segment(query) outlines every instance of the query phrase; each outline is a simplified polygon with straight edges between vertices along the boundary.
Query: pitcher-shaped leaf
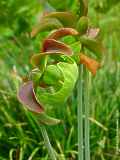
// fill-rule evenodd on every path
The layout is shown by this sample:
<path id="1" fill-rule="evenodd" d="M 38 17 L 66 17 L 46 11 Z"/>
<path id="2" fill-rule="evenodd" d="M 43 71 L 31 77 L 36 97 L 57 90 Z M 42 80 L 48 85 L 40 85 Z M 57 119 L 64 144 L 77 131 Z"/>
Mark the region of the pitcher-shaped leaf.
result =
<path id="1" fill-rule="evenodd" d="M 43 88 L 38 87 L 36 91 L 36 95 L 40 102 L 41 102 L 46 105 L 59 105 L 65 102 L 70 95 L 75 85 L 78 75 L 78 68 L 76 63 L 71 63 L 71 64 L 63 62 L 59 62 L 57 65 L 58 67 L 61 71 L 63 75 L 64 79 L 62 87 L 57 91 L 53 93 L 51 93 L 42 89 Z"/>
<path id="2" fill-rule="evenodd" d="M 50 32 L 50 36 L 49 34 L 48 39 L 55 39 L 56 40 L 65 36 L 70 35 L 75 36 L 79 34 L 75 29 L 71 28 L 61 28 L 57 30 L 52 32 L 51 34 Z"/>
<path id="3" fill-rule="evenodd" d="M 56 66 L 58 65 L 48 65 L 43 75 L 43 80 L 45 84 L 50 85 L 56 85 L 60 82 L 58 81 L 62 81 L 63 78 L 61 70 Z"/>
<path id="4" fill-rule="evenodd" d="M 27 82 L 20 87 L 18 94 L 18 100 L 30 111 L 34 113 L 38 113 L 36 115 L 38 120 L 41 123 L 48 125 L 54 125 L 60 123 L 61 121 L 57 119 L 51 117 L 47 115 L 46 114 L 44 111 L 44 110 L 40 103 L 39 104 L 35 95 L 35 92 L 33 86 L 33 82 L 31 81 L 29 81 Z"/>
<path id="5" fill-rule="evenodd" d="M 43 50 L 41 51 L 45 52 L 58 53 L 64 53 L 66 55 L 72 55 L 73 53 L 71 48 L 67 45 L 61 42 L 57 41 L 53 39 L 46 39 L 43 44 Z"/>
<path id="6" fill-rule="evenodd" d="M 100 67 L 100 63 L 95 60 L 94 59 L 87 56 L 83 54 L 80 54 L 80 63 L 86 66 L 90 72 L 94 75 L 95 75 L 97 71 Z"/>
<path id="7" fill-rule="evenodd" d="M 57 29 L 63 27 L 63 26 L 60 21 L 55 18 L 45 18 L 41 19 L 40 23 L 36 26 L 34 27 L 31 33 L 31 37 L 37 36 L 36 35 L 40 32 L 45 31 L 49 31 L 53 29 Z"/>
<path id="8" fill-rule="evenodd" d="M 76 16 L 74 15 L 70 12 L 54 12 L 50 13 L 44 17 L 51 18 L 56 18 L 64 25 L 62 26 L 70 27 L 74 27 L 77 20 Z"/>

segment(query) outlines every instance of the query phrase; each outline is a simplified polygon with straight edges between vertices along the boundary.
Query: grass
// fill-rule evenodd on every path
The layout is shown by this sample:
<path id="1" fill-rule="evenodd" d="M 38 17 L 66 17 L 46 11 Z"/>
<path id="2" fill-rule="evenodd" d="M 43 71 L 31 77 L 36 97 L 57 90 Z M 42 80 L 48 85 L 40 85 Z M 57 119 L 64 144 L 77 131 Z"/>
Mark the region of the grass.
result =
<path id="1" fill-rule="evenodd" d="M 22 160 L 26 159 L 43 160 L 49 160 L 47 151 L 45 147 L 43 138 L 41 133 L 41 129 L 39 123 L 35 121 L 35 117 L 30 113 L 23 108 L 21 104 L 17 101 L 16 94 L 17 90 L 20 83 L 20 78 L 18 74 L 23 76 L 27 74 L 31 67 L 29 64 L 29 58 L 33 50 L 38 50 L 39 42 L 38 40 L 32 41 L 23 34 L 22 37 L 14 35 L 15 40 L 8 39 L 7 37 L 3 36 L 0 39 L 0 85 L 0 160 L 17 159 Z M 117 3 L 117 5 L 112 5 L 109 11 L 101 13 L 96 12 L 91 4 L 89 14 L 92 19 L 92 23 L 95 24 L 101 28 L 103 41 L 107 49 L 103 67 L 91 81 L 90 98 L 90 144 L 91 160 L 120 160 L 120 139 L 119 141 L 120 134 L 120 85 L 119 81 L 120 73 L 120 54 L 119 43 L 120 39 L 119 24 L 119 14 L 118 10 L 120 3 Z M 77 140 L 77 134 L 76 130 L 77 126 L 77 107 L 76 90 L 71 97 L 69 103 L 64 109 L 64 111 L 59 110 L 55 110 L 56 117 L 60 117 L 64 120 L 64 124 L 52 127 L 46 127 L 52 145 L 58 153 L 61 159 L 76 160 L 78 155 L 77 148 L 78 147 Z M 40 38 L 42 38 L 43 34 Z"/>

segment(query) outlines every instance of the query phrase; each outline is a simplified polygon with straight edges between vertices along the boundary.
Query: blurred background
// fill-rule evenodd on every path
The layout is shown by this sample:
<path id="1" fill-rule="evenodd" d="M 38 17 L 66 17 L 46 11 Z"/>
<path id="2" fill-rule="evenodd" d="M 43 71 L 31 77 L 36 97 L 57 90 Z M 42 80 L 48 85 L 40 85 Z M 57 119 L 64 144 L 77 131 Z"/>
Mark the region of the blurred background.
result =
<path id="1" fill-rule="evenodd" d="M 0 0 L 0 160 L 28 160 L 49 160 L 47 151 L 44 145 L 43 140 L 38 122 L 36 122 L 35 117 L 32 117 L 30 113 L 26 111 L 18 101 L 16 96 L 17 90 L 22 79 L 21 78 L 28 74 L 31 69 L 31 66 L 29 60 L 32 54 L 39 52 L 42 41 L 46 34 L 44 32 L 39 34 L 33 39 L 29 36 L 34 25 L 38 22 L 38 18 L 43 11 L 63 11 L 63 10 L 76 12 L 77 8 L 77 0 L 33 0 Z M 105 63 L 103 67 L 92 80 L 91 100 L 90 117 L 91 126 L 90 129 L 90 138 L 91 160 L 120 160 L 120 1 L 118 0 L 89 0 L 89 14 L 91 26 L 95 26 L 100 28 L 101 32 L 100 36 L 106 48 Z M 52 144 L 56 151 L 60 154 L 61 158 L 68 160 L 77 160 L 77 134 L 76 130 L 77 126 L 77 108 L 76 99 L 74 96 L 72 105 L 68 105 L 63 111 L 56 111 L 55 113 L 63 117 L 64 121 L 64 125 L 51 127 L 46 127 Z"/>

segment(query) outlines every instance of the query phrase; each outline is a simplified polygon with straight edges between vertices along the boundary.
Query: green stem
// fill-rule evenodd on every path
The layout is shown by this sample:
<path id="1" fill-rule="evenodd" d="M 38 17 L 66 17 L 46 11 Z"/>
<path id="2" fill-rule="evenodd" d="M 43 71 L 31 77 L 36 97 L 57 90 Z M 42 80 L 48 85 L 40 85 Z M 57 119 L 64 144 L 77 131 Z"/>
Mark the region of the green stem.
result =
<path id="1" fill-rule="evenodd" d="M 90 145 L 89 140 L 90 140 L 89 136 L 90 132 L 89 134 L 90 127 L 89 129 L 90 126 L 89 121 L 89 73 L 85 68 L 85 76 L 84 91 L 84 101 L 85 109 L 84 107 L 85 111 L 84 109 L 85 119 L 84 118 L 85 127 L 85 138 L 84 136 L 85 144 L 85 160 L 90 160 Z"/>
<path id="2" fill-rule="evenodd" d="M 119 153 L 119 110 L 117 108 L 116 115 L 116 155 L 120 154 Z"/>
<path id="3" fill-rule="evenodd" d="M 79 68 L 79 74 L 78 81 L 77 94 L 77 98 L 78 108 L 77 106 L 78 110 L 78 116 L 77 114 L 78 122 L 78 160 L 82 160 L 84 159 L 83 152 L 83 108 L 82 110 L 83 104 L 83 96 L 82 98 L 83 94 L 82 92 L 83 88 L 83 83 L 82 85 L 83 81 L 82 83 L 83 79 L 83 65 L 80 65 Z"/>
<path id="4" fill-rule="evenodd" d="M 48 149 L 48 153 L 50 157 L 51 160 L 56 160 L 56 156 L 54 151 L 51 145 L 47 132 L 44 126 L 42 125 L 41 124 L 41 128 L 42 136 L 43 136 L 46 147 Z"/>

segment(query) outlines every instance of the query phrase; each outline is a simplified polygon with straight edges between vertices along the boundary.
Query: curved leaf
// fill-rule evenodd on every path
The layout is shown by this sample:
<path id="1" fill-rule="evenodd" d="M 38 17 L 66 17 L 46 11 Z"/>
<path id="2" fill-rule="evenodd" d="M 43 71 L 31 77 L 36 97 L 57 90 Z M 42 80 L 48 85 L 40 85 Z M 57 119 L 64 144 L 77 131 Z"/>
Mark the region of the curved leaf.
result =
<path id="1" fill-rule="evenodd" d="M 33 82 L 31 81 L 29 81 L 20 86 L 20 88 L 18 92 L 18 100 L 24 105 L 31 111 L 36 113 L 40 113 L 44 111 L 43 107 L 38 103 L 36 98 L 35 96 L 35 92 L 33 88 Z"/>
<path id="2" fill-rule="evenodd" d="M 95 60 L 94 59 L 87 56 L 83 54 L 80 54 L 80 63 L 85 65 L 92 74 L 95 75 L 97 71 L 100 67 L 100 63 Z"/>
<path id="3" fill-rule="evenodd" d="M 45 52 L 58 53 L 64 53 L 66 55 L 72 55 L 73 53 L 71 48 L 67 45 L 61 42 L 57 41 L 53 39 L 46 39 L 43 44 L 43 50 L 41 51 Z"/>
<path id="4" fill-rule="evenodd" d="M 64 81 L 62 86 L 58 91 L 53 93 L 48 93 L 50 92 L 46 91 L 39 87 L 36 90 L 36 95 L 40 102 L 41 102 L 45 105 L 55 105 L 64 103 L 70 95 L 75 85 L 78 75 L 78 71 L 77 64 L 75 63 L 71 63 L 71 64 L 63 62 L 58 63 L 57 65 L 63 74 L 64 78 Z"/>
<path id="5" fill-rule="evenodd" d="M 30 62 L 34 67 L 38 67 L 41 73 L 41 76 L 44 71 L 46 67 L 48 58 L 47 55 L 52 54 L 50 53 L 38 53 L 40 54 L 35 54 L 31 57 Z"/>
<path id="6" fill-rule="evenodd" d="M 41 19 L 40 23 L 36 26 L 34 27 L 31 33 L 31 37 L 35 37 L 39 32 L 45 31 L 49 31 L 53 29 L 56 29 L 64 27 L 63 26 L 60 22 L 60 21 L 55 18 L 45 18 Z"/>
<path id="7" fill-rule="evenodd" d="M 44 53 L 35 54 L 31 57 L 30 62 L 34 67 L 36 67 L 41 66 L 41 62 L 42 64 L 44 60 L 47 55 L 57 54 L 59 53 L 46 52 Z"/>
<path id="8" fill-rule="evenodd" d="M 52 32 L 48 37 L 48 39 L 55 39 L 56 40 L 62 37 L 69 35 L 73 35 L 74 36 L 79 34 L 75 29 L 71 28 L 61 28 L 57 30 Z"/>
<path id="9" fill-rule="evenodd" d="M 54 118 L 49 116 L 43 112 L 44 113 L 39 113 L 41 114 L 37 115 L 38 121 L 41 121 L 39 122 L 47 125 L 55 125 L 62 122 L 61 120 Z"/>
<path id="10" fill-rule="evenodd" d="M 70 12 L 54 12 L 50 13 L 44 17 L 51 18 L 56 18 L 64 25 L 62 26 L 70 27 L 74 27 L 77 20 L 76 16 L 74 15 Z"/>

